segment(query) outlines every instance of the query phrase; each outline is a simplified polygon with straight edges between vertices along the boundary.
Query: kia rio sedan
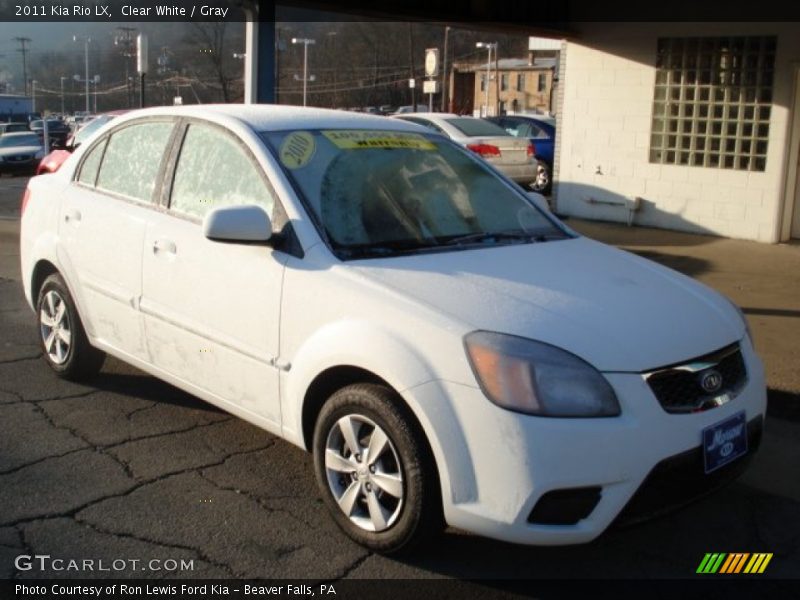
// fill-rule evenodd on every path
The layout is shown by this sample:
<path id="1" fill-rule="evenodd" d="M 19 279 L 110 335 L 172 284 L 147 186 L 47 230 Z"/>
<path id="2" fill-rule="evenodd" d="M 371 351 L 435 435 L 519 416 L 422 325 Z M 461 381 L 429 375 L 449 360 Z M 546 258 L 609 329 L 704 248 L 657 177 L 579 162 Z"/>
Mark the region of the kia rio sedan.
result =
<path id="1" fill-rule="evenodd" d="M 737 476 L 758 445 L 766 403 L 764 375 L 742 315 L 726 298 L 686 277 L 638 257 L 579 236 L 475 154 L 436 133 L 403 121 L 344 112 L 261 105 L 152 108 L 118 117 L 74 153 L 56 173 L 32 178 L 22 202 L 21 257 L 25 294 L 36 315 L 45 360 L 56 373 L 71 380 L 92 376 L 108 353 L 312 452 L 320 494 L 344 532 L 367 547 L 386 553 L 404 551 L 445 525 L 517 543 L 552 545 L 589 542 L 617 521 L 640 518 L 683 503 Z"/>

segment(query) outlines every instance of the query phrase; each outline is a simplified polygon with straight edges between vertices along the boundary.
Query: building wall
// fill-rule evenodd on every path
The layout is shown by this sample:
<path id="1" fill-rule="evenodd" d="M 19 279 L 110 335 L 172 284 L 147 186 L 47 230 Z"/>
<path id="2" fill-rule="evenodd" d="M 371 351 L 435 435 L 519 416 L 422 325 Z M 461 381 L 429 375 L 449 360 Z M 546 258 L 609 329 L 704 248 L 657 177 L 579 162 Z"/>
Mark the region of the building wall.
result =
<path id="1" fill-rule="evenodd" d="M 553 71 L 549 69 L 512 70 L 499 70 L 496 77 L 493 69 L 491 73 L 491 80 L 489 86 L 489 114 L 494 116 L 498 100 L 505 103 L 507 112 L 511 112 L 514 100 L 518 101 L 516 112 L 533 112 L 538 111 L 549 112 L 551 108 L 551 89 L 553 85 Z M 485 103 L 485 91 L 481 89 L 481 81 L 486 77 L 485 71 L 474 72 L 475 84 L 473 103 L 476 110 L 480 109 Z M 502 75 L 508 75 L 508 90 L 500 89 L 498 98 L 497 86 L 501 85 Z M 517 91 L 517 78 L 519 74 L 525 74 L 524 87 L 522 91 Z M 538 91 L 539 74 L 545 75 L 545 85 L 543 91 Z"/>
<path id="2" fill-rule="evenodd" d="M 665 23 L 653 24 L 619 23 L 585 24 L 580 24 L 574 40 L 568 43 L 560 84 L 564 91 L 563 108 L 558 120 L 558 180 L 555 203 L 559 212 L 587 218 L 625 222 L 632 216 L 637 224 L 769 242 L 779 242 L 789 151 L 788 146 L 795 70 L 800 59 L 800 27 L 793 23 Z M 649 163 L 649 157 L 657 43 L 658 37 L 713 36 L 719 35 L 777 35 L 777 44 L 766 170 L 762 172 Z M 627 209 L 637 197 L 641 198 L 641 209 L 633 215 Z"/>

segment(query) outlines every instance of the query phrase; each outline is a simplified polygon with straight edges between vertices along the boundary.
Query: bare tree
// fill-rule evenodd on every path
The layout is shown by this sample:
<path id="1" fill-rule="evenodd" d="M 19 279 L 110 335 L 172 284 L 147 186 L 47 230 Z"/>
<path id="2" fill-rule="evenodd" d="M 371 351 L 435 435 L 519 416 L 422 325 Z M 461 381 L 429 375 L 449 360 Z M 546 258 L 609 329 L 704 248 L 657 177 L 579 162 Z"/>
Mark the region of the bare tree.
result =
<path id="1" fill-rule="evenodd" d="M 192 31 L 190 35 L 194 43 L 198 46 L 201 58 L 206 60 L 214 76 L 219 82 L 223 102 L 227 103 L 231 101 L 230 86 L 231 82 L 234 78 L 228 75 L 231 53 L 225 50 L 226 40 L 226 22 L 214 22 L 192 23 Z"/>

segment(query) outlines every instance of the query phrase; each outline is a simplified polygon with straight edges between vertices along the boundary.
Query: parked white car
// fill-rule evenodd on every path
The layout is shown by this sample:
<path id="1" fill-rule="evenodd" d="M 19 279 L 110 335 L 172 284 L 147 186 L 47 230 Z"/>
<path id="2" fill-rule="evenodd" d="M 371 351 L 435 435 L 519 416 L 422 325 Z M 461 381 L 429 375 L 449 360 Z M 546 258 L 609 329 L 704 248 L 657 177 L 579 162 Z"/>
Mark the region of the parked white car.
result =
<path id="1" fill-rule="evenodd" d="M 120 116 L 80 147 L 56 173 L 33 178 L 23 197 L 20 258 L 26 298 L 36 312 L 45 361 L 60 375 L 73 380 L 95 374 L 109 353 L 312 452 L 321 495 L 341 528 L 356 541 L 383 553 L 406 550 L 444 523 L 489 537 L 529 544 L 568 544 L 592 541 L 617 519 L 678 505 L 738 474 L 758 444 L 766 401 L 764 376 L 741 313 L 723 296 L 688 278 L 646 260 L 577 235 L 474 154 L 443 137 L 396 119 L 296 107 L 227 105 L 146 109 Z"/>
<path id="2" fill-rule="evenodd" d="M 508 177 L 525 186 L 537 181 L 539 164 L 534 155 L 534 148 L 528 139 L 517 138 L 498 125 L 482 119 L 469 116 L 462 116 L 450 113 L 429 113 L 422 112 L 409 115 L 398 115 L 394 118 L 414 123 L 441 134 L 479 155 Z"/>

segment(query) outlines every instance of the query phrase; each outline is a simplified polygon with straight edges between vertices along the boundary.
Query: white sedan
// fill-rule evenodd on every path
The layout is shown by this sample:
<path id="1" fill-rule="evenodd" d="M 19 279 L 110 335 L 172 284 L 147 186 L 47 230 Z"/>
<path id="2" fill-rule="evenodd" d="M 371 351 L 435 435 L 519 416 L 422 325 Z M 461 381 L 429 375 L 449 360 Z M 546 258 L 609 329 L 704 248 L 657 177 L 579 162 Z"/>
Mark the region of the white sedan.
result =
<path id="1" fill-rule="evenodd" d="M 737 475 L 757 447 L 766 405 L 764 374 L 741 313 L 721 295 L 686 277 L 638 257 L 578 236 L 470 151 L 441 136 L 396 119 L 295 107 L 229 105 L 146 109 L 118 117 L 77 150 L 56 173 L 33 178 L 23 198 L 21 233 L 22 279 L 27 300 L 35 312 L 46 364 L 66 379 L 90 378 L 109 353 L 312 452 L 321 496 L 342 529 L 360 543 L 380 552 L 405 551 L 445 523 L 490 537 L 528 544 L 569 544 L 592 541 L 613 522 L 679 505 Z"/>
<path id="2" fill-rule="evenodd" d="M 31 131 L 26 132 L 13 132 L 0 135 L 0 176 L 4 173 L 24 173 L 33 174 L 44 155 L 44 145 L 39 136 Z"/>
<path id="3" fill-rule="evenodd" d="M 508 177 L 521 185 L 528 185 L 536 181 L 539 174 L 539 164 L 534 155 L 534 148 L 528 139 L 517 138 L 501 127 L 484 119 L 447 113 L 417 113 L 410 115 L 396 115 L 395 118 L 414 123 L 435 131 L 449 138 L 479 155 Z"/>

